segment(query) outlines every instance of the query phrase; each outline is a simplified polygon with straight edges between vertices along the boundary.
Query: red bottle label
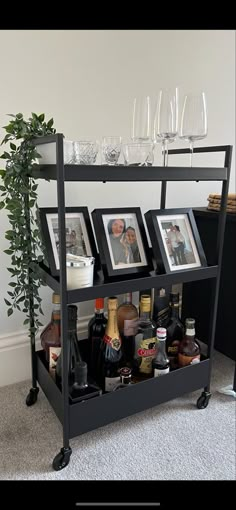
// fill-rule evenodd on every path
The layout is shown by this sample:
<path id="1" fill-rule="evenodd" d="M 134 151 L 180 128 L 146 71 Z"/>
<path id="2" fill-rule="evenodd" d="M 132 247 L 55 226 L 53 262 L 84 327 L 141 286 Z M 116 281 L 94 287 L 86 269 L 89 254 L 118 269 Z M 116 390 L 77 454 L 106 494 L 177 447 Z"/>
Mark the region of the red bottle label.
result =
<path id="1" fill-rule="evenodd" d="M 111 345 L 112 348 L 118 351 L 121 347 L 121 339 L 119 338 L 112 338 L 107 335 L 104 335 L 103 341 L 108 344 Z"/>

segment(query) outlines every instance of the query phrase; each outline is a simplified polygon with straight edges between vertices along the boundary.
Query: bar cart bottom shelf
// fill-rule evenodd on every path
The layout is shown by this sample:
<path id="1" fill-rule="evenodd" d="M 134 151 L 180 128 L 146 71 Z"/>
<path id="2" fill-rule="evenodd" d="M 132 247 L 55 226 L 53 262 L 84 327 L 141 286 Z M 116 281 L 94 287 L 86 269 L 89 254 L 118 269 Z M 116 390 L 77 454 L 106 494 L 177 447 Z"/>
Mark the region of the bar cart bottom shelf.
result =
<path id="1" fill-rule="evenodd" d="M 69 439 L 87 432 L 142 411 L 157 405 L 176 398 L 184 394 L 206 387 L 209 381 L 210 360 L 205 358 L 200 363 L 175 370 L 161 377 L 153 378 L 131 385 L 124 389 L 115 392 L 109 393 L 77 403 L 70 403 L 69 408 Z M 62 394 L 49 372 L 45 360 L 43 351 L 37 351 L 37 376 L 38 382 L 60 421 L 63 423 L 63 401 Z M 203 392 L 197 402 L 197 407 L 200 409 L 206 408 L 211 394 L 207 392 Z"/>

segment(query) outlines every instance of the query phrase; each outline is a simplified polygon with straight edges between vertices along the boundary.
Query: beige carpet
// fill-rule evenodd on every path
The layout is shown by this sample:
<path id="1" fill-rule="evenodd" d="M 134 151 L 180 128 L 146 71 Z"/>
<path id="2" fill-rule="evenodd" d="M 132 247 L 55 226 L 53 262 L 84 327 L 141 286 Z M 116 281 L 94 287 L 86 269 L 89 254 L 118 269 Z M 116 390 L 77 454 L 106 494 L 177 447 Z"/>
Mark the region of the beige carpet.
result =
<path id="1" fill-rule="evenodd" d="M 232 397 L 223 395 L 217 391 L 222 387 L 233 383 L 234 362 L 222 355 L 214 353 L 212 381 L 212 396 L 208 407 L 203 410 L 196 409 L 196 402 L 201 390 L 166 403 L 97 430 L 88 433 L 71 440 L 72 454 L 69 465 L 63 471 L 55 472 L 51 466 L 53 458 L 59 451 L 62 445 L 62 427 L 41 390 L 36 404 L 28 409 L 25 404 L 25 398 L 31 385 L 29 381 L 0 388 L 0 450 L 1 454 L 0 473 L 0 480 L 235 480 L 235 417 L 236 403 Z"/>

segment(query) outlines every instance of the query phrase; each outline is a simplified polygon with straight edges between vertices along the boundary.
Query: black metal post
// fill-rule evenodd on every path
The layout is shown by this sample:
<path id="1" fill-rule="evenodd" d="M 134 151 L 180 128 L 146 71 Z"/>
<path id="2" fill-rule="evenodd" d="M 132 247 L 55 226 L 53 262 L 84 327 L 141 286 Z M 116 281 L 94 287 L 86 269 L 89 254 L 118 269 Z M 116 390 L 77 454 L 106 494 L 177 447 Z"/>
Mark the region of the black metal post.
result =
<path id="1" fill-rule="evenodd" d="M 217 276 L 212 284 L 211 303 L 211 311 L 209 323 L 209 332 L 208 355 L 210 360 L 209 371 L 208 383 L 205 389 L 206 393 L 210 391 L 210 385 L 212 365 L 212 359 L 214 344 L 215 333 L 217 314 L 219 292 L 221 272 L 221 268 L 223 251 L 223 243 L 226 220 L 226 212 L 228 192 L 229 184 L 231 163 L 232 157 L 232 146 L 227 146 L 225 153 L 225 160 L 224 165 L 227 169 L 227 180 L 222 182 L 221 204 L 218 222 L 217 239 L 216 247 L 215 262 L 218 266 Z"/>

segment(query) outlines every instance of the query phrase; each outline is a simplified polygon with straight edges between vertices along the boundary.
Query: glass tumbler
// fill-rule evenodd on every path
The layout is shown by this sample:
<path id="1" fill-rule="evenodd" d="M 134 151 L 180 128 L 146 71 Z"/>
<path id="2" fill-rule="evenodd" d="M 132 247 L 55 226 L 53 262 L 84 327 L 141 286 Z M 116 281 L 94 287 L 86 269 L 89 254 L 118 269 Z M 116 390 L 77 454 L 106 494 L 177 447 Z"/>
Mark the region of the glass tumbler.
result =
<path id="1" fill-rule="evenodd" d="M 108 165 L 113 166 L 118 164 L 118 161 L 120 156 L 121 150 L 122 138 L 119 136 L 104 136 L 102 139 L 102 150 L 103 162 Z"/>

